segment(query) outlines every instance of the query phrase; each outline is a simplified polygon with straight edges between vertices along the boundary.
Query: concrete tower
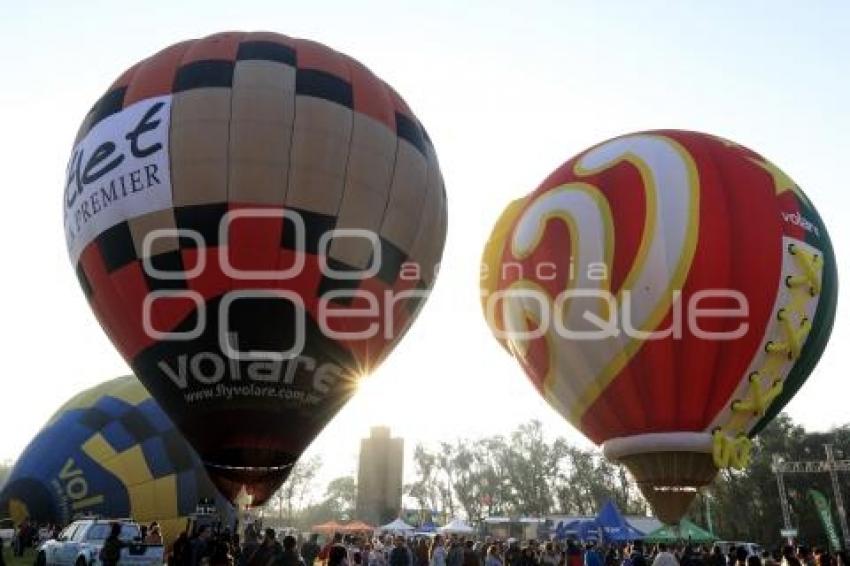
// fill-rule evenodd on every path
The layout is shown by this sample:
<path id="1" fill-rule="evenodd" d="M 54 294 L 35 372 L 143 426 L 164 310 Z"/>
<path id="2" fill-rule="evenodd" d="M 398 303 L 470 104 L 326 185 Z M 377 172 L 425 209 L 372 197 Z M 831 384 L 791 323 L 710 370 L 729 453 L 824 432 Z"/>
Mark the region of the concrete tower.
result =
<path id="1" fill-rule="evenodd" d="M 403 438 L 392 438 L 388 427 L 380 426 L 371 428 L 370 437 L 361 440 L 357 489 L 356 513 L 357 518 L 376 525 L 385 524 L 398 516 L 402 501 L 403 456 L 404 452 Z"/>

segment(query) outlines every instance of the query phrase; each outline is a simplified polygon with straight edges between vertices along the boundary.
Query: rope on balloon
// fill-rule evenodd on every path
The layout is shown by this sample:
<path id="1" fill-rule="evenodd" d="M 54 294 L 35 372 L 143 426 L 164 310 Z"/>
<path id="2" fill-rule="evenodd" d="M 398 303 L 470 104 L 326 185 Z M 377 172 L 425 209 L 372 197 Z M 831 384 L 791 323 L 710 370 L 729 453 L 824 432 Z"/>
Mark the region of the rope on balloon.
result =
<path id="1" fill-rule="evenodd" d="M 744 430 L 753 416 L 762 417 L 770 405 L 782 393 L 783 383 L 780 371 L 786 361 L 798 359 L 812 324 L 805 311 L 806 304 L 821 292 L 821 271 L 823 260 L 820 254 L 808 252 L 790 242 L 786 251 L 794 258 L 802 273 L 786 276 L 784 283 L 790 290 L 790 299 L 787 305 L 777 310 L 778 336 L 766 343 L 765 350 L 768 355 L 762 368 L 748 375 L 749 384 L 745 398 L 733 401 L 731 406 L 732 416 L 727 423 L 713 431 L 713 460 L 718 468 L 744 469 L 748 465 L 751 448 L 751 442 Z"/>

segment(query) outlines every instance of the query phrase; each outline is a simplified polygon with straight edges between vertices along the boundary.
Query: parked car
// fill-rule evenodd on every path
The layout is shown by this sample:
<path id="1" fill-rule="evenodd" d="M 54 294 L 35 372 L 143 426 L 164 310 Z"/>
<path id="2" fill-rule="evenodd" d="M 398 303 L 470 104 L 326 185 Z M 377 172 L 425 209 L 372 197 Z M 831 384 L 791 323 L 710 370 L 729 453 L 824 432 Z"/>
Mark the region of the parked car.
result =
<path id="1" fill-rule="evenodd" d="M 36 566 L 97 566 L 100 562 L 100 551 L 111 530 L 112 523 L 117 522 L 121 524 L 120 540 L 128 545 L 122 549 L 119 563 L 123 566 L 159 566 L 163 564 L 164 554 L 164 545 L 142 544 L 140 526 L 131 520 L 83 519 L 72 523 L 62 531 L 56 539 L 47 540 L 39 546 L 36 561 Z"/>

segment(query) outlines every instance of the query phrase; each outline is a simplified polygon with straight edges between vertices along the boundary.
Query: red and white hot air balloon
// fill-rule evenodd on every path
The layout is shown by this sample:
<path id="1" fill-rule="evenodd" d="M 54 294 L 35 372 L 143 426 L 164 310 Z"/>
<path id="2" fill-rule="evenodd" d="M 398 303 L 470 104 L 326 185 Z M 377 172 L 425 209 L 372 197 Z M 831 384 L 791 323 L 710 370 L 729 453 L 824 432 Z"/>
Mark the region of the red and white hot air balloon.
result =
<path id="1" fill-rule="evenodd" d="M 659 518 L 676 524 L 699 488 L 711 482 L 721 466 L 746 464 L 750 438 L 785 405 L 811 372 L 826 345 L 834 318 L 837 293 L 835 258 L 827 231 L 811 202 L 788 176 L 757 153 L 727 140 L 696 132 L 665 130 L 631 134 L 609 140 L 578 154 L 555 170 L 535 191 L 511 204 L 498 221 L 483 255 L 487 273 L 482 283 L 482 298 L 488 322 L 501 343 L 512 353 L 548 402 L 587 437 L 604 447 L 605 455 L 628 466 Z"/>

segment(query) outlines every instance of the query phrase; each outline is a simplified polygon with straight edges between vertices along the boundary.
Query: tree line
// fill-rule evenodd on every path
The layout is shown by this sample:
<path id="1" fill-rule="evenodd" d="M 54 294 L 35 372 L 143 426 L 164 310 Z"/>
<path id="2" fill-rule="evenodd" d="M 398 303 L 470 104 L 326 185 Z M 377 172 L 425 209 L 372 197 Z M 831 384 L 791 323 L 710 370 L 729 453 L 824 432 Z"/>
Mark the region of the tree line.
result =
<path id="1" fill-rule="evenodd" d="M 611 498 L 624 514 L 645 515 L 650 510 L 625 467 L 606 460 L 599 450 L 577 447 L 562 437 L 547 440 L 541 423 L 533 419 L 506 435 L 493 435 L 475 439 L 461 438 L 433 445 L 416 444 L 413 450 L 413 480 L 404 487 L 404 505 L 410 511 L 409 520 L 444 520 L 460 516 L 475 522 L 489 516 L 542 517 L 553 515 L 594 515 Z M 689 511 L 689 518 L 703 527 L 711 528 L 719 539 L 755 541 L 767 545 L 778 544 L 783 521 L 776 478 L 771 466 L 776 456 L 789 461 L 823 460 L 825 443 L 833 444 L 837 459 L 850 458 L 850 424 L 822 433 L 809 432 L 782 413 L 754 440 L 749 465 L 743 470 L 722 469 L 714 483 L 700 493 Z M 331 481 L 323 492 L 316 492 L 315 480 L 322 461 L 316 456 L 298 462 L 291 476 L 272 501 L 267 517 L 278 515 L 285 524 L 305 528 L 323 521 L 355 518 L 356 484 L 354 476 L 342 476 Z M 808 491 L 817 489 L 830 499 L 835 526 L 839 524 L 830 476 L 823 474 L 788 474 L 785 478 L 793 522 L 801 540 L 826 544 L 823 530 Z M 839 473 L 839 484 L 844 496 L 850 500 L 850 473 Z"/>
<path id="2" fill-rule="evenodd" d="M 475 439 L 458 439 L 453 442 L 444 442 L 434 449 L 417 444 L 413 456 L 416 478 L 408 487 L 407 494 L 422 509 L 442 517 L 464 516 L 473 521 L 489 516 L 544 516 L 552 514 L 589 515 L 594 513 L 601 502 L 611 498 L 625 513 L 644 513 L 647 507 L 623 466 L 609 462 L 598 451 L 579 448 L 561 437 L 546 441 L 541 422 L 533 420 L 520 426 L 508 435 L 496 435 Z"/>

